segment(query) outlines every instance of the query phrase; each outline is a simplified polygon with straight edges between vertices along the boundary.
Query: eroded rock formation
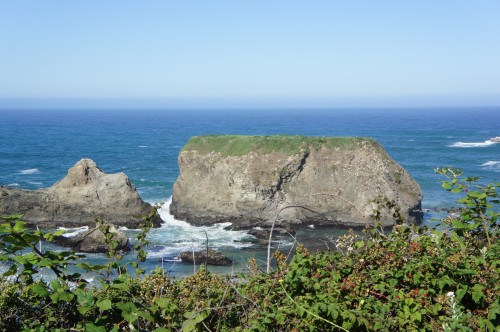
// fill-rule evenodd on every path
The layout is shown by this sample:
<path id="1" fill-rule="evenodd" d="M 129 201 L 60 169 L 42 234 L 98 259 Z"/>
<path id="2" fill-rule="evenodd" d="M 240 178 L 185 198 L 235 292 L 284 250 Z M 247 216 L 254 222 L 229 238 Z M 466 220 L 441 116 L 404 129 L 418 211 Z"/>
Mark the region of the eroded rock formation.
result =
<path id="1" fill-rule="evenodd" d="M 375 140 L 360 138 L 329 138 L 286 136 L 206 136 L 192 138 L 183 149 L 178 158 L 180 175 L 174 186 L 171 210 L 175 217 L 197 225 L 205 225 L 220 222 L 232 222 L 235 228 L 249 228 L 257 226 L 267 226 L 279 215 L 278 219 L 289 225 L 322 225 L 361 226 L 368 222 L 376 206 L 372 201 L 378 196 L 393 201 L 401 208 L 402 215 L 411 223 L 419 222 L 422 218 L 421 205 L 422 193 L 420 187 L 401 166 L 394 161 Z M 396 222 L 391 211 L 382 211 L 381 218 L 387 226 Z"/>
<path id="2" fill-rule="evenodd" d="M 28 190 L 5 187 L 0 187 L 0 215 L 7 215 L 15 213 L 25 214 L 23 218 L 27 223 L 44 227 L 60 227 L 94 226 L 97 218 L 118 226 L 124 226 L 135 229 L 153 209 L 151 205 L 143 201 L 125 173 L 111 174 L 106 174 L 96 166 L 95 162 L 89 159 L 82 159 L 69 170 L 67 176 L 49 188 L 34 190 Z M 158 216 L 154 221 L 157 226 L 161 220 Z"/>

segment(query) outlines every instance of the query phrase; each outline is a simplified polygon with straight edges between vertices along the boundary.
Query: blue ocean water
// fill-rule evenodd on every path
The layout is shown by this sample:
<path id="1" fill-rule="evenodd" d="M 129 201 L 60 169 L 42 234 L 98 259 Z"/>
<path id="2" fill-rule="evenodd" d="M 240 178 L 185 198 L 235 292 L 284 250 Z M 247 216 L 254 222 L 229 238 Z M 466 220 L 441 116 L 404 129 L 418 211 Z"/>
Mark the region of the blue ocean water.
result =
<path id="1" fill-rule="evenodd" d="M 82 158 L 92 158 L 105 173 L 126 172 L 144 199 L 152 203 L 168 201 L 178 174 L 177 155 L 190 136 L 212 134 L 243 134 L 262 135 L 281 134 L 327 136 L 358 136 L 371 137 L 379 141 L 391 156 L 407 170 L 421 186 L 424 192 L 423 209 L 431 209 L 425 216 L 427 223 L 437 216 L 432 210 L 453 205 L 456 197 L 445 193 L 440 185 L 441 178 L 432 171 L 438 166 L 460 167 L 470 176 L 480 176 L 485 183 L 500 180 L 500 143 L 492 143 L 489 139 L 500 135 L 500 108 L 468 108 L 346 109 L 319 109 L 229 110 L 206 109 L 190 110 L 0 110 L 0 185 L 29 189 L 48 187 L 66 175 L 67 170 Z M 163 211 L 167 224 L 150 235 L 153 243 L 150 249 L 150 259 L 174 256 L 182 249 L 203 246 L 205 229 L 198 229 L 172 219 Z M 246 241 L 249 237 L 243 233 L 226 231 L 218 226 L 209 229 L 213 246 L 224 249 L 236 258 L 244 258 L 261 252 L 262 248 Z M 317 241 L 317 235 L 304 231 L 301 236 L 305 242 Z"/>

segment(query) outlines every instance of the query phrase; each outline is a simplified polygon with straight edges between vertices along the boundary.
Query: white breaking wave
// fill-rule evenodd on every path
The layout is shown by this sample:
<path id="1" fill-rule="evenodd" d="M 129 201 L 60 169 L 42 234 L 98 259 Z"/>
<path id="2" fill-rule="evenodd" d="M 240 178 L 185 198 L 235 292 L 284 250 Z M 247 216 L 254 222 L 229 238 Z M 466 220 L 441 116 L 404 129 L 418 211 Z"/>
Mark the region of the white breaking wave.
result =
<path id="1" fill-rule="evenodd" d="M 479 166 L 489 169 L 490 169 L 496 172 L 500 172 L 500 161 L 488 161 L 484 163 Z"/>
<path id="2" fill-rule="evenodd" d="M 140 145 L 137 147 L 142 148 L 146 148 L 149 146 L 145 145 Z"/>
<path id="3" fill-rule="evenodd" d="M 71 228 L 59 227 L 58 230 L 63 230 L 66 232 L 61 236 L 68 237 L 73 237 L 83 232 L 88 230 L 90 228 L 87 226 L 84 226 L 76 228 Z"/>
<path id="4" fill-rule="evenodd" d="M 236 231 L 224 229 L 232 224 L 230 223 L 221 223 L 210 226 L 194 226 L 184 221 L 175 219 L 169 212 L 171 201 L 171 197 L 167 202 L 163 203 L 158 211 L 161 218 L 164 222 L 160 228 L 152 229 L 149 231 L 147 238 L 153 246 L 148 252 L 148 257 L 158 258 L 175 256 L 184 251 L 200 250 L 205 248 L 208 236 L 208 245 L 212 248 L 243 248 L 253 246 L 248 241 L 254 237 L 243 231 Z"/>
<path id="5" fill-rule="evenodd" d="M 7 185 L 10 187 L 14 187 L 19 186 L 21 185 L 18 183 L 12 183 Z"/>
<path id="6" fill-rule="evenodd" d="M 37 168 L 33 168 L 31 169 L 27 169 L 19 171 L 19 174 L 23 175 L 27 175 L 39 173 L 41 171 Z"/>
<path id="7" fill-rule="evenodd" d="M 500 161 L 489 161 L 487 162 L 486 162 L 480 165 L 481 166 L 493 166 L 500 165 Z"/>
<path id="8" fill-rule="evenodd" d="M 498 143 L 491 140 L 487 140 L 483 142 L 457 142 L 450 145 L 448 146 L 451 147 L 468 148 L 483 147 L 487 147 L 495 144 Z"/>

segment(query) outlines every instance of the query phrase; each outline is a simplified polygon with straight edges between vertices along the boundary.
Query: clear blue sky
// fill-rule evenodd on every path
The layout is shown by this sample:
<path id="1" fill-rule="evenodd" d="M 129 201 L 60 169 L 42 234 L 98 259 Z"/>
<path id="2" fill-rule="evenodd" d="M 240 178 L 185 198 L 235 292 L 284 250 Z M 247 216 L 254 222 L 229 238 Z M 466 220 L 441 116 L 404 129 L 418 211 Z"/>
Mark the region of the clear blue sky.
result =
<path id="1" fill-rule="evenodd" d="M 500 1 L 430 0 L 406 1 L 314 1 L 234 0 L 230 1 L 130 0 L 2 0 L 0 4 L 0 108 L 23 107 L 254 107 L 276 107 L 413 106 L 500 105 Z"/>

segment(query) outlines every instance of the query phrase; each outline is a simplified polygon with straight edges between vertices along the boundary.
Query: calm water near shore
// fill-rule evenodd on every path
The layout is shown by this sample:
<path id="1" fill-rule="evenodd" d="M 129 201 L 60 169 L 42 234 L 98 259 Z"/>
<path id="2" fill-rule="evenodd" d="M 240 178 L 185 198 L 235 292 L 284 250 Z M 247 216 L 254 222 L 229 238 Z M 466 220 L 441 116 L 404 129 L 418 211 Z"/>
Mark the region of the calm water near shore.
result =
<path id="1" fill-rule="evenodd" d="M 241 271 L 249 257 L 266 258 L 266 249 L 244 232 L 229 231 L 222 225 L 200 228 L 191 226 L 170 216 L 166 208 L 172 192 L 172 187 L 178 175 L 177 157 L 181 148 L 191 136 L 213 134 L 240 134 L 263 135 L 281 134 L 327 136 L 366 136 L 378 140 L 392 157 L 406 169 L 420 184 L 424 192 L 425 223 L 432 224 L 440 215 L 435 211 L 453 205 L 457 197 L 444 192 L 440 185 L 441 178 L 432 171 L 438 166 L 461 167 L 468 176 L 480 176 L 484 182 L 500 181 L 500 144 L 488 140 L 500 135 L 500 108 L 457 108 L 427 109 L 335 109 L 308 110 L 304 109 L 284 110 L 105 110 L 0 110 L 0 185 L 29 189 L 48 187 L 66 175 L 67 170 L 82 158 L 91 158 L 107 173 L 124 172 L 129 176 L 143 198 L 150 203 L 163 203 L 162 216 L 166 222 L 160 229 L 151 230 L 147 269 L 162 266 L 176 276 L 191 273 L 194 267 L 169 261 L 181 251 L 205 248 L 205 230 L 209 236 L 209 245 L 222 251 L 237 262 L 231 268 L 210 268 L 219 272 Z M 297 240 L 313 248 L 322 248 L 332 243 L 325 236 L 337 236 L 346 230 L 305 228 L 297 233 Z M 294 240 L 289 236 L 280 237 L 274 245 L 287 252 Z M 102 260 L 103 256 L 89 255 L 94 260 Z"/>

